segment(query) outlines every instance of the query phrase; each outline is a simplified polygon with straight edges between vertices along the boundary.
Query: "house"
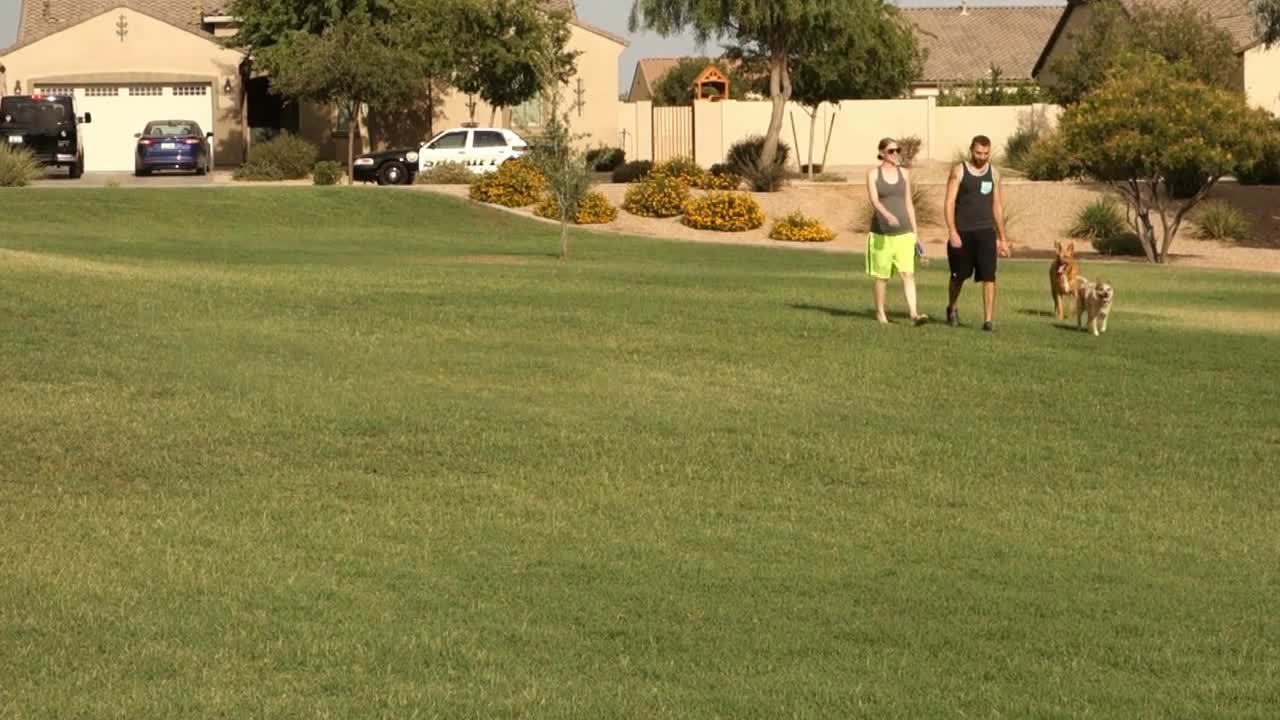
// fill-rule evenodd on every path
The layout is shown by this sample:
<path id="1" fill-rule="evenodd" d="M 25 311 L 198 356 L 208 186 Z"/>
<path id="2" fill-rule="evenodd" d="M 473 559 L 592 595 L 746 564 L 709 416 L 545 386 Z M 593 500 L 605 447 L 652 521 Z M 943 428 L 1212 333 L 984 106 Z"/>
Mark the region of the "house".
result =
<path id="1" fill-rule="evenodd" d="M 92 112 L 93 122 L 84 126 L 86 171 L 132 171 L 135 136 L 148 120 L 164 118 L 192 119 L 214 134 L 214 158 L 218 165 L 239 164 L 251 143 L 287 129 L 317 144 L 326 158 L 345 158 L 346 127 L 333 109 L 289 101 L 269 93 L 269 79 L 254 71 L 243 51 L 226 47 L 220 42 L 238 31 L 236 18 L 192 0 L 23 0 L 15 42 L 0 52 L 0 84 L 5 94 L 35 93 L 73 93 L 81 112 Z M 575 133 L 587 134 L 589 142 L 616 143 L 619 87 L 616 68 L 627 41 L 578 20 L 571 0 L 547 0 L 549 5 L 572 11 L 570 49 L 579 51 L 578 70 L 565 89 Z M 445 90 L 435 106 L 434 130 L 457 126 L 471 118 L 466 96 Z M 536 101 L 503 113 L 498 122 L 537 133 L 547 111 Z M 362 133 L 363 145 L 379 145 L 398 140 L 389 121 L 382 129 L 370 118 L 374 131 Z M 491 111 L 480 102 L 475 107 L 476 122 L 488 123 Z M 417 107 L 405 111 L 412 121 L 423 120 Z"/>
<path id="2" fill-rule="evenodd" d="M 653 58 L 642 58 L 637 61 L 630 88 L 627 98 L 628 102 L 652 101 L 661 80 L 685 58 L 655 57 Z"/>
<path id="3" fill-rule="evenodd" d="M 899 9 L 915 29 L 917 41 L 927 53 L 923 76 L 911 86 L 913 96 L 935 96 L 945 90 L 972 85 L 981 79 L 988 79 L 993 65 L 1000 69 L 1002 83 L 1008 86 L 1033 83 L 1035 65 L 1064 11 L 1063 7 L 1010 6 L 1002 7 L 976 7 L 963 3 L 958 7 L 904 7 Z"/>
<path id="4" fill-rule="evenodd" d="M 1267 50 L 1259 41 L 1250 0 L 1198 0 L 1198 9 L 1207 14 L 1215 24 L 1231 36 L 1238 63 L 1236 87 L 1244 92 L 1250 104 L 1280 115 L 1280 45 Z M 1093 10 L 1092 3 L 1087 0 L 1068 0 L 1068 5 L 1036 63 L 1034 71 L 1037 78 L 1043 81 L 1049 77 L 1054 60 L 1068 53 L 1076 40 L 1089 25 Z M 1177 7 L 1181 0 L 1145 0 L 1155 6 Z M 1132 7 L 1136 0 L 1121 0 L 1122 7 Z"/>

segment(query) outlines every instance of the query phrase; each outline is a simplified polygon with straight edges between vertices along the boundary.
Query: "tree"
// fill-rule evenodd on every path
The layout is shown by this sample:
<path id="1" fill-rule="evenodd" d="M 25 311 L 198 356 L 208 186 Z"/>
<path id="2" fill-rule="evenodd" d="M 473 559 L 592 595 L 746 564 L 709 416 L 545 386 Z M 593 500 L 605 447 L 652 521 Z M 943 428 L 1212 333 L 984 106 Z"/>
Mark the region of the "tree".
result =
<path id="1" fill-rule="evenodd" d="M 897 8 L 874 2 L 860 5 L 866 13 L 851 13 L 841 16 L 842 24 L 830 27 L 793 48 L 790 60 L 794 100 L 804 108 L 810 119 L 808 162 L 810 178 L 815 173 L 813 160 L 818 111 L 823 103 L 837 104 L 843 99 L 875 99 L 900 97 L 922 73 L 924 57 L 916 41 L 914 33 Z M 827 161 L 824 147 L 823 164 Z"/>
<path id="2" fill-rule="evenodd" d="M 867 3 L 882 4 L 881 0 L 634 0 L 628 27 L 633 32 L 643 27 L 666 37 L 692 28 L 698 42 L 704 44 L 713 37 L 734 39 L 741 46 L 758 46 L 769 60 L 769 92 L 773 107 L 762 150 L 761 162 L 768 166 L 776 156 L 786 105 L 792 94 L 791 63 L 793 49 L 822 34 L 830 27 L 843 25 L 843 17 Z"/>
<path id="3" fill-rule="evenodd" d="M 1149 261 L 1163 263 L 1187 213 L 1203 199 L 1222 176 L 1255 167 L 1261 156 L 1266 135 L 1265 111 L 1250 109 L 1240 93 L 1206 85 L 1195 77 L 1195 69 L 1185 64 L 1172 64 L 1154 53 L 1127 54 L 1118 58 L 1103 84 L 1062 114 L 1059 132 L 1068 161 L 1079 173 L 1117 188 L 1136 216 L 1138 234 Z M 1195 187 L 1189 197 L 1178 200 L 1171 184 L 1173 178 L 1195 178 Z M 1158 239 L 1152 215 L 1158 217 L 1161 235 Z"/>
<path id="4" fill-rule="evenodd" d="M 1263 44 L 1268 48 L 1280 41 L 1280 0 L 1253 0 L 1252 5 L 1257 21 L 1259 37 Z"/>
<path id="5" fill-rule="evenodd" d="M 558 203 L 561 237 L 560 260 L 567 260 L 569 252 L 569 228 L 591 186 L 591 168 L 584 151 L 575 146 L 575 138 L 570 132 L 570 120 L 568 111 L 561 112 L 564 84 L 556 81 L 543 91 L 549 102 L 550 112 L 545 129 L 529 158 L 547 180 L 547 191 Z M 543 68 L 549 73 L 556 62 L 553 51 L 544 54 Z"/>
<path id="6" fill-rule="evenodd" d="M 1187 63 L 1199 81 L 1212 85 L 1231 86 L 1236 76 L 1239 62 L 1229 33 L 1216 25 L 1211 16 L 1198 5 L 1188 0 L 1172 7 L 1157 6 L 1145 1 L 1134 4 L 1128 9 L 1118 0 L 1098 0 L 1092 4 L 1091 20 L 1080 37 L 1076 37 L 1070 50 L 1049 65 L 1043 85 L 1055 103 L 1070 105 L 1104 82 L 1108 71 L 1118 58 L 1127 53 L 1148 52 L 1156 54 L 1173 63 Z"/>
<path id="7" fill-rule="evenodd" d="M 463 4 L 462 16 L 456 37 L 467 39 L 459 46 L 454 85 L 466 95 L 479 97 L 492 107 L 490 124 L 494 123 L 500 110 L 521 104 L 536 97 L 552 83 L 567 82 L 574 72 L 577 52 L 565 50 L 571 35 L 567 14 L 561 11 L 548 12 L 540 0 L 485 0 Z M 471 114 L 474 122 L 474 105 Z"/>
<path id="8" fill-rule="evenodd" d="M 683 58 L 660 79 L 654 91 L 653 100 L 654 105 L 665 106 L 688 106 L 692 104 L 693 82 L 709 66 L 713 65 L 728 78 L 730 99 L 739 100 L 744 98 L 749 88 L 749 81 L 737 73 L 733 63 L 704 57 Z"/>

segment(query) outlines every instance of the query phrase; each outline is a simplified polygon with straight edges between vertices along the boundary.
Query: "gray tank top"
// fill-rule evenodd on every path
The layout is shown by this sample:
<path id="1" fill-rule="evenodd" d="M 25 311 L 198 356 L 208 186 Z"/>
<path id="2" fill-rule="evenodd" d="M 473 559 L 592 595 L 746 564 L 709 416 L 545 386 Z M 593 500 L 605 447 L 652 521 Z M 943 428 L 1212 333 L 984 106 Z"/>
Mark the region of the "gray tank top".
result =
<path id="1" fill-rule="evenodd" d="M 891 226 L 882 218 L 881 213 L 873 210 L 873 216 L 871 232 L 882 235 L 897 235 L 914 232 L 907 209 L 906 184 L 900 170 L 898 181 L 892 184 L 885 181 L 882 168 L 877 168 L 876 183 L 877 192 L 882 205 L 898 219 L 900 224 L 896 226 Z"/>

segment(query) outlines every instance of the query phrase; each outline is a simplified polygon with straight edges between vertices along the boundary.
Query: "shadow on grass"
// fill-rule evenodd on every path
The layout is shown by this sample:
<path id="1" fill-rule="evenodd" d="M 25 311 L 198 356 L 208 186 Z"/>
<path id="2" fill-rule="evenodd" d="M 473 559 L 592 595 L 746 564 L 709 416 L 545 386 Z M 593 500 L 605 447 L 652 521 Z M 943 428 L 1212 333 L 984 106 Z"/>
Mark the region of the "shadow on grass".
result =
<path id="1" fill-rule="evenodd" d="M 792 303 L 787 306 L 793 309 L 823 313 L 832 317 L 843 318 L 859 318 L 873 322 L 877 322 L 874 309 L 854 310 L 817 305 Z M 902 312 L 887 312 L 886 315 L 892 324 L 902 323 L 908 325 L 913 324 L 908 313 Z"/>
<path id="2" fill-rule="evenodd" d="M 1018 310 L 1018 314 L 1028 316 L 1046 318 L 1054 317 L 1054 313 L 1051 311 L 1023 308 Z"/>

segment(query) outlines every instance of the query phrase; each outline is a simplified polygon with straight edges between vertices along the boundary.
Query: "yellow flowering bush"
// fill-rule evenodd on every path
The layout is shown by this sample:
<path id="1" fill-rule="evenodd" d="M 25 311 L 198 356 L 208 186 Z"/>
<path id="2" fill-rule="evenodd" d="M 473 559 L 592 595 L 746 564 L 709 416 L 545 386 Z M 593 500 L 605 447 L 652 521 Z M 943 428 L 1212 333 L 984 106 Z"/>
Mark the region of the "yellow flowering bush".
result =
<path id="1" fill-rule="evenodd" d="M 546 179 L 539 170 L 526 160 L 522 158 L 503 163 L 498 170 L 481 176 L 471 184 L 469 192 L 470 198 L 476 201 L 510 207 L 523 207 L 536 204 L 546 188 Z"/>
<path id="2" fill-rule="evenodd" d="M 603 224 L 613 222 L 617 217 L 617 210 L 602 193 L 593 191 L 588 193 L 581 202 L 576 213 L 572 219 L 573 223 L 578 225 Z M 552 194 L 546 194 L 534 209 L 535 215 L 546 218 L 560 220 L 560 208 L 558 200 Z"/>
<path id="3" fill-rule="evenodd" d="M 710 173 L 706 173 L 691 182 L 691 185 L 695 188 L 712 191 L 733 191 L 738 189 L 742 182 L 742 178 L 736 174 L 731 172 L 719 173 L 721 174 Z"/>
<path id="4" fill-rule="evenodd" d="M 650 175 L 659 175 L 684 181 L 689 187 L 699 187 L 699 183 L 708 173 L 693 160 L 686 157 L 677 157 L 665 162 L 657 164 L 651 170 Z"/>
<path id="5" fill-rule="evenodd" d="M 687 226 L 697 229 L 731 232 L 751 230 L 763 226 L 765 218 L 763 211 L 758 202 L 747 193 L 725 192 L 711 192 L 703 197 L 688 201 L 682 222 Z"/>
<path id="6" fill-rule="evenodd" d="M 623 207 L 630 213 L 641 216 L 663 218 L 679 216 L 683 211 L 685 205 L 689 198 L 689 188 L 684 181 L 664 175 L 651 175 L 649 178 L 629 188 L 624 199 Z"/>
<path id="7" fill-rule="evenodd" d="M 776 220 L 770 232 L 769 236 L 772 240 L 795 242 L 829 242 L 835 239 L 835 234 L 818 220 L 807 216 L 799 212 L 795 212 Z"/>

